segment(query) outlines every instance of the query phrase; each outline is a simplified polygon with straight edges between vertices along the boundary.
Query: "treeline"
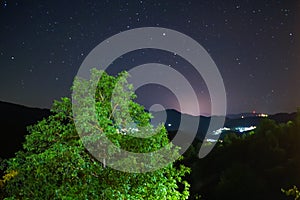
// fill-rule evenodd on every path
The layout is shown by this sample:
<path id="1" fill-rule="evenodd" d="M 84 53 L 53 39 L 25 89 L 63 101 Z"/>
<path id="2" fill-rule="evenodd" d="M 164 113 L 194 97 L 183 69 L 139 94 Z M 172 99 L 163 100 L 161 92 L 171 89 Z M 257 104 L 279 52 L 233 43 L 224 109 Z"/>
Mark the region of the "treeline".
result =
<path id="1" fill-rule="evenodd" d="M 300 186 L 300 110 L 298 110 L 297 117 L 292 121 L 285 123 L 279 124 L 272 120 L 266 119 L 262 121 L 255 131 L 247 134 L 239 135 L 233 133 L 227 134 L 222 143 L 218 143 L 214 149 L 208 156 L 203 159 L 197 159 L 196 155 L 201 144 L 196 143 L 186 152 L 185 157 L 184 164 L 192 168 L 192 174 L 188 177 L 191 184 L 191 195 L 190 199 L 194 199 L 201 194 L 202 198 L 211 200 L 216 199 L 288 199 L 287 194 L 282 191 L 287 190 L 296 186 Z M 290 192 L 291 199 L 295 198 L 297 192 L 295 189 L 294 192 Z"/>

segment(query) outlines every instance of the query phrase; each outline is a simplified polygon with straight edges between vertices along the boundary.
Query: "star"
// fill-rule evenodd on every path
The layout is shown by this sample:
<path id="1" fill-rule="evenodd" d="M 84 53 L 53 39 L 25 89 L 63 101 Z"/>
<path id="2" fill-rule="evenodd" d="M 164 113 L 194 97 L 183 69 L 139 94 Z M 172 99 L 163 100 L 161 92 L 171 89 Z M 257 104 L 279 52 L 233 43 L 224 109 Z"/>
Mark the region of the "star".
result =
<path id="1" fill-rule="evenodd" d="M 252 74 L 249 74 L 250 79 L 251 78 L 252 78 L 256 77 Z"/>
<path id="2" fill-rule="evenodd" d="M 296 51 L 296 38 L 297 34 L 294 19 L 298 8 L 292 3 L 277 0 L 274 4 L 263 2 L 251 5 L 242 1 L 237 1 L 232 5 L 214 2 L 205 4 L 194 2 L 190 0 L 179 3 L 169 0 L 162 2 L 157 1 L 152 4 L 145 0 L 116 2 L 108 0 L 102 1 L 89 0 L 84 8 L 84 1 L 72 2 L 73 8 L 64 11 L 52 9 L 58 4 L 55 0 L 46 3 L 40 2 L 29 8 L 20 3 L 16 9 L 15 2 L 4 0 L 0 3 L 4 12 L 15 23 L 8 23 L 3 20 L 0 24 L 3 29 L 3 38 L 16 37 L 1 43 L 0 56 L 0 66 L 11 66 L 19 71 L 14 78 L 21 88 L 20 79 L 25 80 L 27 89 L 29 84 L 37 88 L 42 86 L 26 81 L 34 75 L 44 81 L 49 81 L 51 85 L 51 79 L 42 79 L 44 74 L 57 74 L 52 77 L 52 81 L 62 85 L 64 80 L 72 80 L 84 57 L 98 44 L 113 35 L 129 29 L 152 26 L 165 27 L 184 33 L 197 41 L 209 53 L 224 77 L 224 81 L 228 83 L 229 99 L 236 99 L 243 102 L 239 94 L 243 94 L 246 86 L 240 83 L 238 77 L 243 77 L 246 83 L 251 83 L 251 87 L 256 88 L 248 92 L 249 105 L 254 103 L 249 101 L 254 95 L 258 99 L 271 93 L 272 88 L 277 93 L 281 92 L 281 88 L 292 88 L 287 91 L 287 96 L 292 96 L 291 91 L 295 91 L 296 84 L 292 85 L 293 81 L 284 80 L 288 77 L 294 77 L 294 66 L 298 66 L 295 60 L 299 57 Z M 160 60 L 162 64 L 170 65 L 174 68 L 182 69 L 183 73 L 189 74 L 191 66 L 185 63 L 185 59 L 175 54 L 169 54 L 170 58 L 159 57 L 161 53 L 152 53 L 146 50 L 137 50 L 141 52 L 119 60 L 121 67 L 116 66 L 116 70 L 127 65 L 127 70 L 135 64 Z M 169 39 L 171 33 L 164 30 L 159 33 L 160 39 Z M 182 45 L 182 51 L 195 52 L 193 47 Z M 267 80 L 272 87 L 265 90 L 259 84 L 266 85 Z M 10 79 L 5 74 L 6 69 L 1 70 L 2 79 Z M 157 40 L 153 35 L 146 38 L 150 43 Z M 273 80 L 282 75 L 282 81 L 279 85 Z M 46 94 L 50 100 L 58 94 L 53 93 Z M 274 113 L 278 107 L 271 105 L 269 110 Z M 235 85 L 236 96 L 233 96 L 231 85 Z M 41 105 L 43 100 L 36 97 L 34 101 Z M 11 93 L 8 89 L 3 91 L 4 96 Z M 68 67 L 68 73 L 64 73 L 63 78 L 60 74 Z M 244 110 L 249 108 L 236 105 L 238 109 Z M 268 80 L 262 77 L 268 71 Z M 278 97 L 275 101 L 286 103 Z M 299 95 L 295 93 L 295 98 L 299 102 Z M 18 12 L 18 17 L 12 14 Z M 113 41 L 107 41 L 109 46 Z M 202 89 L 196 89 L 199 94 Z M 26 36 L 26 40 L 20 36 Z M 82 7 L 86 10 L 81 12 Z M 15 35 L 19 32 L 25 33 Z M 24 28 L 24 24 L 29 27 Z M 175 41 L 180 43 L 185 41 Z M 27 77 L 22 77 L 24 73 Z M 31 67 L 34 63 L 35 68 Z"/>

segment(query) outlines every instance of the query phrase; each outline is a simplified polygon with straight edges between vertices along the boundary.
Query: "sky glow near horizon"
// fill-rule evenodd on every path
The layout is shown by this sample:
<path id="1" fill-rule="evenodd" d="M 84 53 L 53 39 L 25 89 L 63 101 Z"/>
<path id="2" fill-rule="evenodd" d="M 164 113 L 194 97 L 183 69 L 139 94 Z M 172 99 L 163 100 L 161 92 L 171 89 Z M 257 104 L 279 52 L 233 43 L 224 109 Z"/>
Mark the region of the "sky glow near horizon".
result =
<path id="1" fill-rule="evenodd" d="M 0 24 L 1 28 L 0 47 L 0 87 L 1 93 L 0 100 L 34 107 L 49 108 L 54 100 L 71 94 L 70 88 L 77 71 L 87 54 L 97 45 L 107 38 L 120 32 L 139 27 L 164 27 L 184 33 L 194 39 L 206 49 L 218 67 L 224 81 L 228 102 L 227 113 L 255 112 L 271 114 L 281 112 L 294 112 L 300 105 L 300 66 L 300 38 L 299 14 L 300 6 L 300 1 L 269 1 L 265 0 L 245 1 L 193 1 L 175 2 L 170 0 L 162 2 L 157 0 L 151 2 L 145 1 L 80 1 L 72 2 L 66 1 L 30 2 L 13 0 L 0 2 Z M 158 50 L 144 49 L 127 54 L 117 59 L 112 65 L 109 71 L 113 74 L 143 64 L 153 62 L 164 64 L 176 69 L 186 77 L 196 92 L 199 101 L 200 113 L 195 113 L 193 104 L 189 103 L 188 99 L 184 102 L 186 110 L 180 110 L 178 103 L 173 94 L 166 88 L 156 85 L 145 86 L 136 91 L 138 95 L 137 101 L 142 104 L 148 109 L 154 104 L 160 104 L 167 108 L 173 108 L 185 113 L 196 115 L 210 113 L 210 97 L 206 86 L 201 75 L 197 75 L 190 64 L 178 55 Z M 163 36 L 168 38 L 168 33 Z"/>

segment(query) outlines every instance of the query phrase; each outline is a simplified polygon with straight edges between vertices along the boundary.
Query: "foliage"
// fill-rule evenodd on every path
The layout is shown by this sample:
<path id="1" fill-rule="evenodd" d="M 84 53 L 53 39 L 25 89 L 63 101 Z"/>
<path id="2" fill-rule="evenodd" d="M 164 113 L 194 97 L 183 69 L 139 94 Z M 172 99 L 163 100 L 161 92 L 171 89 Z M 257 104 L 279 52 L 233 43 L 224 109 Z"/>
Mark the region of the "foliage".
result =
<path id="1" fill-rule="evenodd" d="M 292 196 L 296 199 L 294 200 L 300 199 L 300 193 L 297 187 L 295 186 L 294 185 L 292 189 L 290 189 L 286 190 L 282 189 L 280 190 L 288 196 Z"/>
<path id="2" fill-rule="evenodd" d="M 135 96 L 131 86 L 126 83 L 127 74 L 123 73 L 115 78 L 104 73 L 93 69 L 90 81 L 80 78 L 75 79 L 73 89 L 77 91 L 76 96 L 77 103 L 84 105 L 95 105 L 97 124 L 93 124 L 82 118 L 76 119 L 82 122 L 79 128 L 83 130 L 82 140 L 78 136 L 74 123 L 71 100 L 63 97 L 60 101 L 55 101 L 51 110 L 51 116 L 28 128 L 29 133 L 23 146 L 23 150 L 18 152 L 15 157 L 8 160 L 5 178 L 12 172 L 16 172 L 4 184 L 4 191 L 7 199 L 186 199 L 189 195 L 189 184 L 182 178 L 190 171 L 187 167 L 170 163 L 165 167 L 152 172 L 142 173 L 130 173 L 118 171 L 106 166 L 93 157 L 86 149 L 82 141 L 86 140 L 96 144 L 102 141 L 104 133 L 116 146 L 135 152 L 152 152 L 168 144 L 169 142 L 165 128 L 161 126 L 154 130 L 156 134 L 151 137 L 142 139 L 128 135 L 120 134 L 119 129 L 123 127 L 128 127 L 133 120 L 142 131 L 143 127 L 152 128 L 149 124 L 150 115 L 144 112 L 144 108 L 133 101 Z M 100 74 L 101 80 L 98 82 L 94 100 L 89 98 L 87 94 L 94 85 Z M 110 149 L 104 149 L 98 157 L 105 159 L 114 154 Z M 114 89 L 120 96 L 116 99 L 117 103 L 115 107 L 110 106 Z M 83 107 L 82 113 L 89 117 L 93 116 L 93 110 Z M 125 166 L 131 166 L 133 161 L 125 158 L 120 163 Z M 155 166 L 162 160 L 151 159 L 151 165 Z"/>
<path id="3" fill-rule="evenodd" d="M 224 138 L 223 143 L 217 145 L 209 155 L 203 159 L 190 163 L 185 163 L 192 168 L 192 174 L 188 178 L 191 185 L 191 195 L 200 193 L 204 199 L 286 199 L 287 197 L 281 192 L 281 188 L 289 188 L 293 185 L 300 185 L 300 176 L 299 172 L 300 166 L 300 156 L 299 152 L 300 140 L 300 110 L 298 110 L 297 117 L 292 121 L 285 123 L 279 124 L 269 119 L 264 119 L 253 133 L 245 135 L 241 137 L 235 134 L 229 134 Z M 292 190 L 297 194 L 296 190 Z"/>

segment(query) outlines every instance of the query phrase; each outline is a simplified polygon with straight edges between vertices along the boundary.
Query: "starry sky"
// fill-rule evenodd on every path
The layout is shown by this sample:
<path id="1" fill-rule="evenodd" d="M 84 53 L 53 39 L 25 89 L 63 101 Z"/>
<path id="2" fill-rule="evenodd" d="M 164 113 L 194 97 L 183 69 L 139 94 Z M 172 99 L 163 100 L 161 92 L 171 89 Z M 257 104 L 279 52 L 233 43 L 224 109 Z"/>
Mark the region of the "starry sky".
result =
<path id="1" fill-rule="evenodd" d="M 300 70 L 299 66 L 300 62 L 300 28 L 299 24 L 300 14 L 300 2 L 295 0 L 284 1 L 262 0 L 225 1 L 221 0 L 201 1 L 190 1 L 158 0 L 150 1 L 142 0 L 138 1 L 118 0 L 85 1 L 81 0 L 71 1 L 62 0 L 40 1 L 29 1 L 0 0 L 0 100 L 33 107 L 50 108 L 54 99 L 71 95 L 70 88 L 80 66 L 87 54 L 100 43 L 111 36 L 130 29 L 142 27 L 162 27 L 172 29 L 186 34 L 201 44 L 210 55 L 216 64 L 223 78 L 227 96 L 227 113 L 249 112 L 253 111 L 265 113 L 294 112 L 300 105 Z M 145 49 L 131 52 L 119 58 L 108 68 L 108 72 L 113 75 L 121 71 L 130 69 L 138 65 L 151 62 L 161 63 L 170 66 L 183 74 L 190 82 L 196 92 L 200 107 L 201 113 L 195 113 L 192 105 L 182 112 L 195 115 L 210 113 L 210 100 L 209 93 L 201 76 L 196 74 L 192 66 L 185 60 L 169 52 L 152 49 Z M 148 109 L 154 104 L 161 104 L 166 108 L 174 108 L 180 110 L 176 98 L 167 88 L 157 85 L 147 85 L 135 91 L 138 96 L 137 101 L 142 104 Z"/>

